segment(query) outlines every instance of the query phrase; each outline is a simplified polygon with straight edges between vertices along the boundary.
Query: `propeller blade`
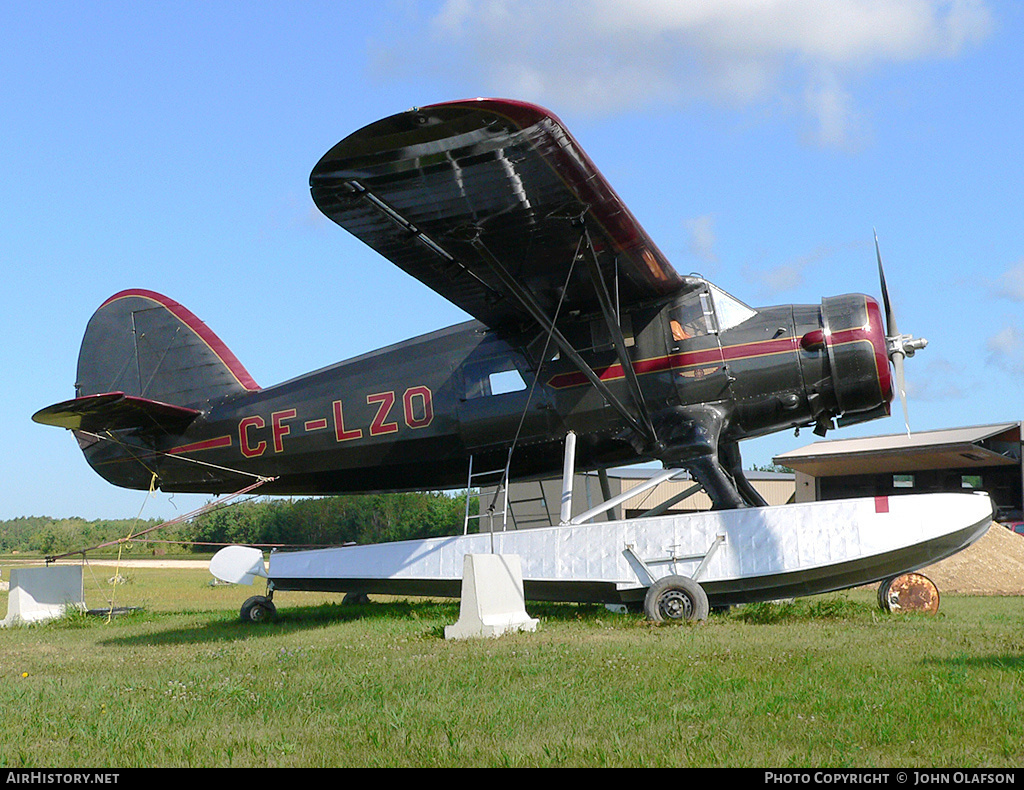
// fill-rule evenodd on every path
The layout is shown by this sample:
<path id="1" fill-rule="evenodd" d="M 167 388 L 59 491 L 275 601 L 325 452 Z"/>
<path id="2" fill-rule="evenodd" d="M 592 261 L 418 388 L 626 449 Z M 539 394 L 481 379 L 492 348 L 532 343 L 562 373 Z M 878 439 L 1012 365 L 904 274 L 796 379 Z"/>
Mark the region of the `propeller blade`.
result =
<path id="1" fill-rule="evenodd" d="M 909 438 L 912 435 L 909 423 L 909 414 L 904 369 L 904 354 L 899 351 L 892 354 L 891 359 L 893 365 L 895 382 L 902 406 L 904 416 L 906 431 Z"/>
<path id="2" fill-rule="evenodd" d="M 886 324 L 886 332 L 889 337 L 894 337 L 899 335 L 894 312 L 887 288 L 881 256 L 877 233 L 875 230 L 874 235 L 879 276 L 881 287 L 881 293 L 885 312 Z"/>
<path id="3" fill-rule="evenodd" d="M 885 278 L 877 232 L 874 232 L 876 253 L 881 289 L 882 299 L 885 312 L 887 354 L 893 366 L 895 383 L 901 401 L 908 438 L 911 434 L 904 368 L 904 359 L 927 345 L 927 339 L 916 339 L 909 335 L 903 336 L 897 328 L 895 313 L 889 294 Z"/>

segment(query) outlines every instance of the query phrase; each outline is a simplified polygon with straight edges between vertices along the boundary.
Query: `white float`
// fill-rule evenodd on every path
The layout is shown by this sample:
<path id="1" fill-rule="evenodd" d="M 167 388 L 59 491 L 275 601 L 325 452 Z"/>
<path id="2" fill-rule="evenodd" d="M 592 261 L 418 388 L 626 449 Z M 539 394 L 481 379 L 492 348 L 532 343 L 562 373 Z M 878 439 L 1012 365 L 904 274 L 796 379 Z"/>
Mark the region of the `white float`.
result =
<path id="1" fill-rule="evenodd" d="M 228 583 L 251 585 L 257 577 L 268 578 L 263 555 L 261 550 L 245 546 L 229 546 L 217 552 L 211 560 L 209 567 L 210 573 L 220 580 Z"/>
<path id="2" fill-rule="evenodd" d="M 638 605 L 654 582 L 668 576 L 683 576 L 700 584 L 712 607 L 824 593 L 869 584 L 930 565 L 971 545 L 990 527 L 993 511 L 989 496 L 978 493 L 939 493 L 830 501 L 666 516 L 358 546 L 271 553 L 266 572 L 269 590 L 304 590 L 460 597 L 466 555 L 515 555 L 519 556 L 525 599 Z M 241 564 L 255 565 L 253 553 Z"/>

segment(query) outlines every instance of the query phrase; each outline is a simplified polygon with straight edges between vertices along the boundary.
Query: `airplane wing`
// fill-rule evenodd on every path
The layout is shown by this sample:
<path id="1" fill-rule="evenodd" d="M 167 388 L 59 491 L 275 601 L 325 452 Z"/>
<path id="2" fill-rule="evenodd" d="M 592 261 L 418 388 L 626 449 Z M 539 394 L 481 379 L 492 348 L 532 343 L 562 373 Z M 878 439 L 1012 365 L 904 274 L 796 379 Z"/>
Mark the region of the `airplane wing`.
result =
<path id="1" fill-rule="evenodd" d="M 552 317 L 564 288 L 563 311 L 597 312 L 601 306 L 594 282 L 594 262 L 620 307 L 678 290 L 689 278 L 680 277 L 559 120 L 539 106 L 507 100 L 479 99 L 415 108 L 368 125 L 335 145 L 316 165 L 310 176 L 312 198 L 323 213 L 394 263 L 492 329 L 523 333 L 545 325 L 542 316 Z"/>

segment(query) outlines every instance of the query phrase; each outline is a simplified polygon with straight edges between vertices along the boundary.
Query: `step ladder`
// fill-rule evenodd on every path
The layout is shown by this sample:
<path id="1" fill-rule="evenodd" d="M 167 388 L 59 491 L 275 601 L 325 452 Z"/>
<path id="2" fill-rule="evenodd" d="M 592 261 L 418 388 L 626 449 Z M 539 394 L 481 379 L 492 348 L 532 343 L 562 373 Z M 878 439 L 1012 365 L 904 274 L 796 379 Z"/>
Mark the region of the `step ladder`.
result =
<path id="1" fill-rule="evenodd" d="M 512 529 L 551 526 L 554 522 L 542 480 L 533 481 L 537 484 L 537 496 L 529 496 L 524 490 L 521 496 L 510 498 L 507 468 L 474 472 L 473 457 L 470 454 L 463 535 L 468 534 L 471 521 L 478 520 L 480 533 L 486 530 L 483 520 L 487 518 L 486 531 L 506 531 L 511 518 Z M 477 498 L 480 504 L 477 514 L 469 513 L 472 498 Z M 530 507 L 540 502 L 541 508 Z M 519 515 L 516 514 L 516 505 L 520 506 Z M 474 489 L 478 490 L 478 494 L 474 495 Z"/>
<path id="2" fill-rule="evenodd" d="M 519 485 L 524 494 L 509 499 L 509 509 L 515 529 L 553 526 L 554 522 L 546 494 L 543 480 L 534 481 L 538 491 L 538 496 L 527 496 L 525 490 L 526 483 Z M 532 507 L 540 502 L 541 508 Z"/>
<path id="3" fill-rule="evenodd" d="M 495 532 L 495 517 L 500 519 L 500 531 L 505 531 L 509 513 L 507 467 L 494 470 L 474 471 L 473 458 L 471 454 L 469 458 L 464 525 L 464 535 L 468 534 L 470 522 L 478 519 L 480 532 Z M 474 487 L 480 491 L 476 496 L 479 503 L 478 512 L 474 514 L 469 513 Z M 487 492 L 488 487 L 492 489 L 493 493 Z M 483 523 L 487 518 L 487 525 Z"/>

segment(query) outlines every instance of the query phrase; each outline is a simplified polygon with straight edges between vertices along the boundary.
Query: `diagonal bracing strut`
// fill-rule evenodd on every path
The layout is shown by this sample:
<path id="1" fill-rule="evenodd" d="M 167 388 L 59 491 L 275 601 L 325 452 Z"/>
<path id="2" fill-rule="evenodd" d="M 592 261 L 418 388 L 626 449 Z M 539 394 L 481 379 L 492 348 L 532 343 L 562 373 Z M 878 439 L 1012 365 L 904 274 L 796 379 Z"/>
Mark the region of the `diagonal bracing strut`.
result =
<path id="1" fill-rule="evenodd" d="M 623 364 L 627 379 L 630 383 L 631 393 L 640 410 L 640 420 L 614 395 L 606 384 L 555 326 L 553 322 L 528 290 L 522 287 L 480 238 L 480 227 L 463 228 L 466 237 L 459 240 L 468 243 L 487 265 L 508 292 L 553 339 L 559 349 L 586 377 L 648 447 L 657 444 L 657 437 L 646 413 L 631 364 Z M 344 182 L 346 190 L 369 204 L 449 264 L 457 266 L 488 290 L 493 292 L 493 288 L 468 267 L 463 264 L 445 248 L 355 179 Z M 616 344 L 622 356 L 625 347 Z"/>
<path id="2" fill-rule="evenodd" d="M 559 348 L 627 422 L 632 429 L 649 445 L 655 444 L 656 439 L 653 429 L 639 421 L 635 415 L 612 393 L 607 385 L 581 356 L 572 345 L 554 325 L 550 319 L 528 290 L 524 289 L 499 260 L 494 256 L 483 242 L 478 237 L 470 240 L 470 244 L 486 263 L 508 291 L 543 329 L 549 333 Z"/>
<path id="3" fill-rule="evenodd" d="M 591 241 L 589 231 L 584 226 L 584 238 L 589 253 L 587 260 L 592 282 L 608 329 L 611 335 L 620 364 L 631 395 L 639 413 L 639 417 L 647 434 L 656 443 L 657 436 L 631 360 L 629 356 L 617 313 L 613 307 L 607 285 L 598 263 L 597 256 Z"/>

